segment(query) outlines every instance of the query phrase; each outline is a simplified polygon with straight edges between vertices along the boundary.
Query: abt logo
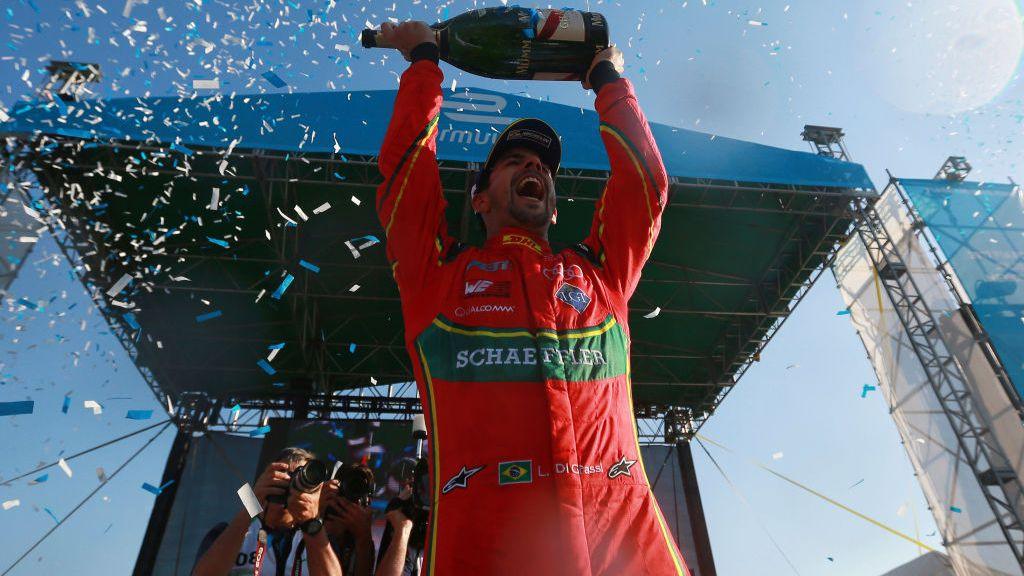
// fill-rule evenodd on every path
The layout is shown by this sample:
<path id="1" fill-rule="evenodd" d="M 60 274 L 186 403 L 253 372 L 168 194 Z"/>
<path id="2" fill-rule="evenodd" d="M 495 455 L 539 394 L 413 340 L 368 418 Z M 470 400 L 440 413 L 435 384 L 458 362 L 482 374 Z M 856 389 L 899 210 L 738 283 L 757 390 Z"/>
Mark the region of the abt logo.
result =
<path id="1" fill-rule="evenodd" d="M 493 282 L 488 280 L 478 280 L 473 282 L 466 282 L 464 295 L 482 294 L 493 285 Z"/>

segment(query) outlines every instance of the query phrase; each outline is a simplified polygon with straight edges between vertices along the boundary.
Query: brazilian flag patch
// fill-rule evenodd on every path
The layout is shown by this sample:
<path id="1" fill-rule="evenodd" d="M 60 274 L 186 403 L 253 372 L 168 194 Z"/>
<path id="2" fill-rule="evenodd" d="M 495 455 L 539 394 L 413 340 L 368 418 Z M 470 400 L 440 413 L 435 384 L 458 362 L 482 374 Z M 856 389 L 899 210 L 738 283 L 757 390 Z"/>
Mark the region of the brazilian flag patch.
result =
<path id="1" fill-rule="evenodd" d="M 522 460 L 520 461 L 513 461 L 501 462 L 498 467 L 499 485 L 503 485 L 527 483 L 531 483 L 533 479 L 532 474 L 532 460 Z"/>

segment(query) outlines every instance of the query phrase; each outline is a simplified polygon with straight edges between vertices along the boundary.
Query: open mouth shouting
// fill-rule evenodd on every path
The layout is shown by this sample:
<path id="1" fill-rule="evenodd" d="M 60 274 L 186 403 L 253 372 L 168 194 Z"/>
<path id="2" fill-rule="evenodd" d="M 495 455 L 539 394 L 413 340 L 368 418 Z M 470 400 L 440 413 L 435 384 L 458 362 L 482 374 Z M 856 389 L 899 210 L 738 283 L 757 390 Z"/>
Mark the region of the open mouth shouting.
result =
<path id="1" fill-rule="evenodd" d="M 540 172 L 533 170 L 528 170 L 520 174 L 517 179 L 513 181 L 512 189 L 516 196 L 535 200 L 536 201 L 542 203 L 547 199 L 549 185 L 546 177 Z"/>

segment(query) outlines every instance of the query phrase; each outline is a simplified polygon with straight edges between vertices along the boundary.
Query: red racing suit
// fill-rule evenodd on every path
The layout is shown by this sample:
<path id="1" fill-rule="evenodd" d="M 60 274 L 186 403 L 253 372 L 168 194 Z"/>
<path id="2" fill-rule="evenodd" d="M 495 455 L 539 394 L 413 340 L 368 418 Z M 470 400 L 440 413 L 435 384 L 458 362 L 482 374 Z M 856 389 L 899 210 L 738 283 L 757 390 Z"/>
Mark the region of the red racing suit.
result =
<path id="1" fill-rule="evenodd" d="M 377 191 L 377 210 L 387 238 L 386 250 L 400 293 L 408 347 L 428 427 L 433 504 L 429 521 L 424 571 L 426 575 L 685 575 L 689 573 L 650 489 L 641 459 L 632 409 L 627 305 L 658 234 L 667 192 L 667 178 L 661 158 L 628 79 L 620 79 L 603 87 L 595 103 L 612 171 L 587 238 L 575 248 L 553 254 L 544 239 L 511 227 L 488 239 L 483 247 L 464 247 L 448 235 L 436 154 L 442 73 L 435 63 L 421 59 L 404 72 L 379 160 L 384 181 Z"/>

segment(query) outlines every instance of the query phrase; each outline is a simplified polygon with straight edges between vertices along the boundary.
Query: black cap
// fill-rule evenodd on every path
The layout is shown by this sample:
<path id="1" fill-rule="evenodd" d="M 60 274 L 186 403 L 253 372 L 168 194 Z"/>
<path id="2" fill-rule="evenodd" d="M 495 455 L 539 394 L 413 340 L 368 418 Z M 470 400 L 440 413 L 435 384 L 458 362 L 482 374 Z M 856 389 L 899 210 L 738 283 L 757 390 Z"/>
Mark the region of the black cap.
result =
<path id="1" fill-rule="evenodd" d="M 509 149 L 520 147 L 526 148 L 536 152 L 543 163 L 548 166 L 553 178 L 560 164 L 561 146 L 557 133 L 544 121 L 534 118 L 524 118 L 509 124 L 496 140 L 481 171 L 477 173 L 476 179 L 472 191 L 473 196 L 478 191 L 482 176 L 493 168 L 493 164 Z"/>

